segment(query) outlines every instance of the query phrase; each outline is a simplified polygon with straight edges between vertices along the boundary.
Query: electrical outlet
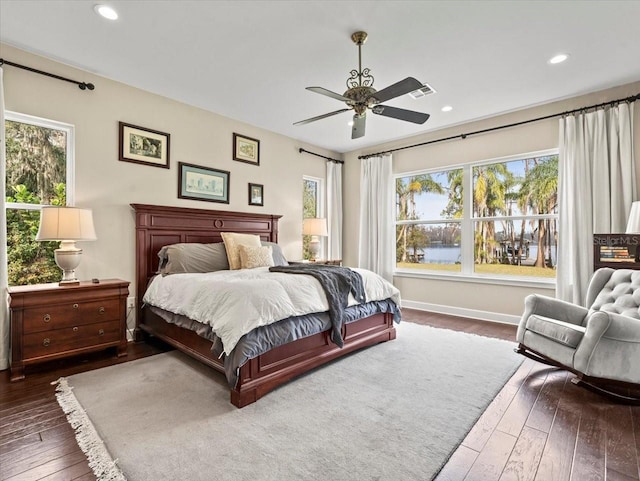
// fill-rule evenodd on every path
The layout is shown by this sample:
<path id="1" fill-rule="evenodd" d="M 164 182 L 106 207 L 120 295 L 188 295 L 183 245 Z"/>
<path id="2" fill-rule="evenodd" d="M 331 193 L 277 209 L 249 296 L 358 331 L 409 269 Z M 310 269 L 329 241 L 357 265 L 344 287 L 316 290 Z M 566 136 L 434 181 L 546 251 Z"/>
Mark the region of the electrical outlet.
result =
<path id="1" fill-rule="evenodd" d="M 127 308 L 131 309 L 135 308 L 135 297 L 132 296 L 127 298 Z"/>

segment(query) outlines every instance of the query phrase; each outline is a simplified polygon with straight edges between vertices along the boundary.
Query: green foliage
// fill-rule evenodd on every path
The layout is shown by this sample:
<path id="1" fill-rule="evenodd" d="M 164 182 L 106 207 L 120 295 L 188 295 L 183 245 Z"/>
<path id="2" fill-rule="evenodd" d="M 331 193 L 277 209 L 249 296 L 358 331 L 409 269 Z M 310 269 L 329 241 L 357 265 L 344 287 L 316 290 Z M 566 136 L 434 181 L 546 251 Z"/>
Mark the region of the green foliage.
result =
<path id="1" fill-rule="evenodd" d="M 61 273 L 54 260 L 54 251 L 58 246 L 58 242 L 39 242 L 35 240 L 39 225 L 40 210 L 12 209 L 7 209 L 7 245 L 9 285 L 21 285 L 60 281 Z M 23 185 L 11 186 L 14 195 L 7 197 L 7 202 L 30 204 L 40 204 L 40 200 Z M 54 188 L 55 196 L 50 199 L 50 205 L 65 205 L 66 192 L 64 184 L 57 184 Z"/>
<path id="2" fill-rule="evenodd" d="M 6 169 L 7 203 L 39 205 L 66 205 L 66 132 L 19 122 L 7 121 L 5 125 L 6 139 Z M 40 213 L 39 209 L 25 209 L 7 208 L 7 248 L 9 285 L 20 285 L 53 282 L 61 280 L 61 272 L 54 261 L 54 251 L 58 246 L 58 242 L 39 242 L 35 240 L 39 225 Z"/>
<path id="3" fill-rule="evenodd" d="M 303 184 L 303 219 L 312 218 L 317 217 L 318 209 L 317 200 L 318 202 L 318 182 L 311 180 L 304 179 Z M 311 259 L 311 253 L 309 247 L 311 236 L 303 235 L 303 259 Z"/>

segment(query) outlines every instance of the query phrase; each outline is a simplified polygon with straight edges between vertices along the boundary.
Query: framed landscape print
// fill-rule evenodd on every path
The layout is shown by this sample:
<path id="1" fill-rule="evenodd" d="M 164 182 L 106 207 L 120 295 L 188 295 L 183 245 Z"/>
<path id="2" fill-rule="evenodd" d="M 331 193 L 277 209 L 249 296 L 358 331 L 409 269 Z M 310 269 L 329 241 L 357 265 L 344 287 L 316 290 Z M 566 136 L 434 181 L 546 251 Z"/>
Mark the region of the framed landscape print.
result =
<path id="1" fill-rule="evenodd" d="M 119 122 L 119 160 L 122 161 L 144 164 L 169 169 L 170 167 L 170 134 L 165 133 L 129 124 L 123 122 Z"/>
<path id="2" fill-rule="evenodd" d="M 230 172 L 196 165 L 179 162 L 178 193 L 178 198 L 224 203 L 229 204 L 229 186 Z"/>
<path id="3" fill-rule="evenodd" d="M 260 165 L 260 142 L 261 141 L 235 133 L 233 135 L 233 160 L 244 162 L 256 165 Z"/>
<path id="4" fill-rule="evenodd" d="M 264 201 L 263 197 L 264 195 L 264 185 L 259 184 L 248 183 L 249 202 L 248 200 L 249 205 L 258 206 L 264 206 Z"/>

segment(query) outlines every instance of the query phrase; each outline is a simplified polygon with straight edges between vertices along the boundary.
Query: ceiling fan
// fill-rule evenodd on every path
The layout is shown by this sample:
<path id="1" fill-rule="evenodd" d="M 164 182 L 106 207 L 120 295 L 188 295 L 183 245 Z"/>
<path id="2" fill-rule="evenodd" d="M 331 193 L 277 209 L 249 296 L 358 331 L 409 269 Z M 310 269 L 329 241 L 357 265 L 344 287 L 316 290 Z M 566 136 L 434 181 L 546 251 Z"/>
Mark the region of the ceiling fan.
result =
<path id="1" fill-rule="evenodd" d="M 359 61 L 358 70 L 353 69 L 346 83 L 348 90 L 342 95 L 321 87 L 306 87 L 307 90 L 327 96 L 345 102 L 349 107 L 294 123 L 294 125 L 303 125 L 351 110 L 355 111 L 353 118 L 352 139 L 363 137 L 365 133 L 366 117 L 366 112 L 368 108 L 375 114 L 398 119 L 422 125 L 430 116 L 429 114 L 383 105 L 381 103 L 419 89 L 424 85 L 413 77 L 408 77 L 379 91 L 373 88 L 374 78 L 370 73 L 370 69 L 362 69 L 361 54 L 361 48 L 368 36 L 366 32 L 359 31 L 352 34 L 351 39 L 358 47 L 358 53 Z"/>

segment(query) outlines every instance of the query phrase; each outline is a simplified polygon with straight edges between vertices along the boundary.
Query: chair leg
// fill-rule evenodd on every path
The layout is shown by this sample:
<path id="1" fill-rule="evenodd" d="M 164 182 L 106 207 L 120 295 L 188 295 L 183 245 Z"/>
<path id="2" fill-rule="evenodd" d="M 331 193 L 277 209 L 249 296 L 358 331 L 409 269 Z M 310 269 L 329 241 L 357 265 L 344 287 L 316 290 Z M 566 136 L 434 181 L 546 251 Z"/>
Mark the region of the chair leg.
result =
<path id="1" fill-rule="evenodd" d="M 581 386 L 593 392 L 603 396 L 613 401 L 624 404 L 631 405 L 640 405 L 640 397 L 632 396 L 628 396 L 614 392 L 594 384 L 586 379 L 584 375 L 578 373 L 576 377 L 571 379 L 572 383 L 578 386 Z"/>
<path id="2" fill-rule="evenodd" d="M 515 352 L 535 361 L 544 364 L 555 367 L 566 368 L 566 367 L 547 358 L 539 355 L 530 351 L 520 343 L 517 348 L 514 349 L 514 353 Z"/>
<path id="3" fill-rule="evenodd" d="M 515 352 L 538 362 L 548 365 L 565 369 L 576 374 L 577 377 L 571 379 L 572 383 L 578 386 L 581 386 L 607 398 L 615 402 L 631 405 L 640 405 L 640 397 L 623 395 L 599 386 L 594 383 L 595 379 L 589 377 L 568 367 L 558 363 L 539 354 L 531 351 L 520 343 L 514 350 Z"/>

